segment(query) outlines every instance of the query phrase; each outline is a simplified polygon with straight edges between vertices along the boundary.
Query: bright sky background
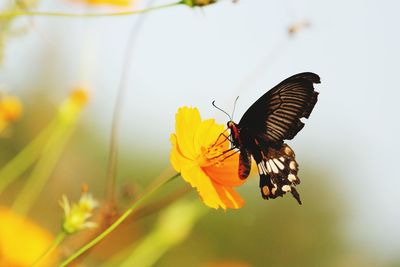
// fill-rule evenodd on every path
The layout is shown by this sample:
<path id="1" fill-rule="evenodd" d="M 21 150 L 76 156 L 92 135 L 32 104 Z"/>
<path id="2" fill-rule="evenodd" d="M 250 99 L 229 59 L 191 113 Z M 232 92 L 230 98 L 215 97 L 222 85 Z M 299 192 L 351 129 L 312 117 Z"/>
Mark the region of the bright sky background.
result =
<path id="1" fill-rule="evenodd" d="M 127 144 L 139 144 L 158 154 L 167 154 L 170 146 L 168 138 L 174 127 L 174 115 L 178 107 L 187 105 L 199 107 L 204 117 L 215 117 L 223 124 L 228 119 L 210 105 L 212 100 L 230 112 L 235 96 L 240 95 L 236 116 L 237 121 L 250 104 L 270 88 L 288 76 L 303 71 L 313 71 L 321 76 L 322 83 L 318 87 L 320 98 L 310 119 L 301 133 L 291 143 L 301 162 L 332 170 L 337 180 L 328 182 L 340 189 L 338 198 L 347 203 L 350 214 L 347 229 L 350 239 L 363 242 L 380 257 L 395 257 L 400 249 L 400 176 L 397 169 L 400 145 L 399 102 L 400 90 L 398 81 L 400 56 L 399 17 L 400 1 L 341 0 L 329 1 L 309 0 L 287 1 L 242 0 L 237 5 L 227 1 L 199 10 L 180 7 L 152 13 L 147 16 L 135 46 L 128 57 L 133 61 L 128 73 L 128 92 L 125 101 L 121 141 Z M 45 75 L 49 84 L 59 89 L 51 94 L 57 101 L 74 85 L 83 81 L 93 87 L 93 101 L 86 116 L 88 123 L 104 132 L 104 138 L 108 137 L 114 98 L 120 77 L 127 39 L 132 26 L 138 17 L 120 17 L 95 19 L 34 18 L 34 29 L 26 35 L 14 39 L 8 43 L 6 58 L 0 72 L 0 82 L 13 90 L 24 90 L 33 81 L 40 81 Z M 311 27 L 302 31 L 292 39 L 287 36 L 287 26 L 305 19 L 311 23 Z M 43 10 L 55 10 L 69 6 L 48 0 L 39 7 Z"/>

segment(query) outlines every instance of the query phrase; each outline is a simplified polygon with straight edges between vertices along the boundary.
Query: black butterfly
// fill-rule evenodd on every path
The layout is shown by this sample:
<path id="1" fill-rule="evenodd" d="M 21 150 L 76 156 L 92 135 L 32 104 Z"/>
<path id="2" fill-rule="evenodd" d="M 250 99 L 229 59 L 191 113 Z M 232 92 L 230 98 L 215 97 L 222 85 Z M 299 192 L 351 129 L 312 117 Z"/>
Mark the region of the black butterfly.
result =
<path id="1" fill-rule="evenodd" d="M 257 163 L 260 179 L 260 185 L 262 197 L 266 199 L 282 196 L 287 192 L 291 192 L 295 199 L 301 204 L 300 196 L 294 186 L 301 183 L 297 175 L 298 167 L 293 150 L 283 141 L 293 139 L 300 130 L 304 127 L 304 123 L 300 119 L 309 117 L 317 101 L 318 96 L 318 92 L 314 91 L 313 83 L 320 83 L 320 77 L 314 73 L 306 72 L 289 77 L 270 90 L 257 100 L 245 113 L 238 124 L 232 121 L 227 122 L 230 133 L 229 140 L 231 141 L 232 149 L 237 149 L 240 151 L 238 176 L 242 179 L 246 179 L 250 173 L 251 165 L 251 155 Z"/>

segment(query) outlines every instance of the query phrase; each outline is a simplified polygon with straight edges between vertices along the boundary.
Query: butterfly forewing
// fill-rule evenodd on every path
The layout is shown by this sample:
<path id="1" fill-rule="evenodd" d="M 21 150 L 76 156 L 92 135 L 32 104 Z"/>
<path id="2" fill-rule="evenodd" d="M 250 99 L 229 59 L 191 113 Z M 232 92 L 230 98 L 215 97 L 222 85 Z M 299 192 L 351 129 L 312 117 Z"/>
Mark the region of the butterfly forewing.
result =
<path id="1" fill-rule="evenodd" d="M 299 119 L 303 117 L 308 118 L 313 108 L 317 101 L 318 92 L 314 92 L 313 83 L 319 83 L 320 79 L 318 75 L 311 73 L 301 73 L 293 76 L 285 80 L 266 93 L 261 97 L 247 110 L 238 124 L 239 128 L 248 128 L 259 134 L 263 134 L 269 141 L 280 142 L 286 139 L 292 139 L 302 129 L 304 125 Z"/>

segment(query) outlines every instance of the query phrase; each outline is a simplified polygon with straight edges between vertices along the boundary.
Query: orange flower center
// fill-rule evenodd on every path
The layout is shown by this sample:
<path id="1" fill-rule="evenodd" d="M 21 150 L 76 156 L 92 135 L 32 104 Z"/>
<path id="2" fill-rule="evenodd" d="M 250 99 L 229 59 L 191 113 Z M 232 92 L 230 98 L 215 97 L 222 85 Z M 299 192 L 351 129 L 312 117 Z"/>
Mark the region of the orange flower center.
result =
<path id="1" fill-rule="evenodd" d="M 221 143 L 221 145 L 212 145 L 206 148 L 207 147 L 201 147 L 201 153 L 199 157 L 198 158 L 199 165 L 202 167 L 207 167 L 212 166 L 221 167 L 225 158 L 223 153 L 225 152 L 224 148 Z"/>

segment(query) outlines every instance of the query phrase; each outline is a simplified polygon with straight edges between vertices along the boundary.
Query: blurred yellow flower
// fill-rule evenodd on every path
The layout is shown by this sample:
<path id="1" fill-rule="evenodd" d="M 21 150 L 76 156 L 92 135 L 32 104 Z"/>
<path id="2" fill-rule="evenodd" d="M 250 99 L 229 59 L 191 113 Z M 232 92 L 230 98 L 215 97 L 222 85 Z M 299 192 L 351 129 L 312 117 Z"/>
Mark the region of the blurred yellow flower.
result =
<path id="1" fill-rule="evenodd" d="M 231 208 L 239 208 L 243 206 L 244 201 L 233 188 L 241 185 L 245 182 L 238 177 L 238 154 L 226 158 L 222 153 L 228 149 L 230 145 L 228 140 L 214 144 L 225 127 L 222 125 L 216 124 L 214 119 L 202 120 L 197 108 L 181 107 L 176 114 L 176 133 L 171 135 L 172 150 L 170 156 L 171 163 L 176 171 L 181 173 L 182 178 L 196 188 L 204 203 L 208 206 L 216 209 L 220 207 L 224 209 Z"/>
<path id="2" fill-rule="evenodd" d="M 89 5 L 103 5 L 120 6 L 130 6 L 132 5 L 134 1 L 132 0 L 74 0 L 72 1 L 79 2 L 83 2 Z"/>
<path id="3" fill-rule="evenodd" d="M 89 94 L 87 89 L 82 87 L 77 87 L 71 92 L 69 97 L 68 98 L 61 106 L 59 112 L 59 116 L 67 122 L 71 122 L 76 121 L 77 117 L 80 113 L 89 100 Z"/>
<path id="4" fill-rule="evenodd" d="M 71 101 L 76 105 L 80 106 L 84 106 L 88 101 L 89 100 L 89 96 L 88 91 L 84 88 L 77 87 L 71 92 L 70 97 Z"/>
<path id="5" fill-rule="evenodd" d="M 48 231 L 33 223 L 33 222 L 14 213 L 8 209 L 0 207 L 0 266 L 15 266 L 22 267 L 29 266 L 52 244 L 53 236 Z M 55 266 L 57 258 L 57 253 L 54 253 L 44 261 L 41 266 Z"/>
<path id="6" fill-rule="evenodd" d="M 6 128 L 10 122 L 18 120 L 21 117 L 23 109 L 20 101 L 17 97 L 5 95 L 5 96 L 0 97 L 0 132 Z"/>

